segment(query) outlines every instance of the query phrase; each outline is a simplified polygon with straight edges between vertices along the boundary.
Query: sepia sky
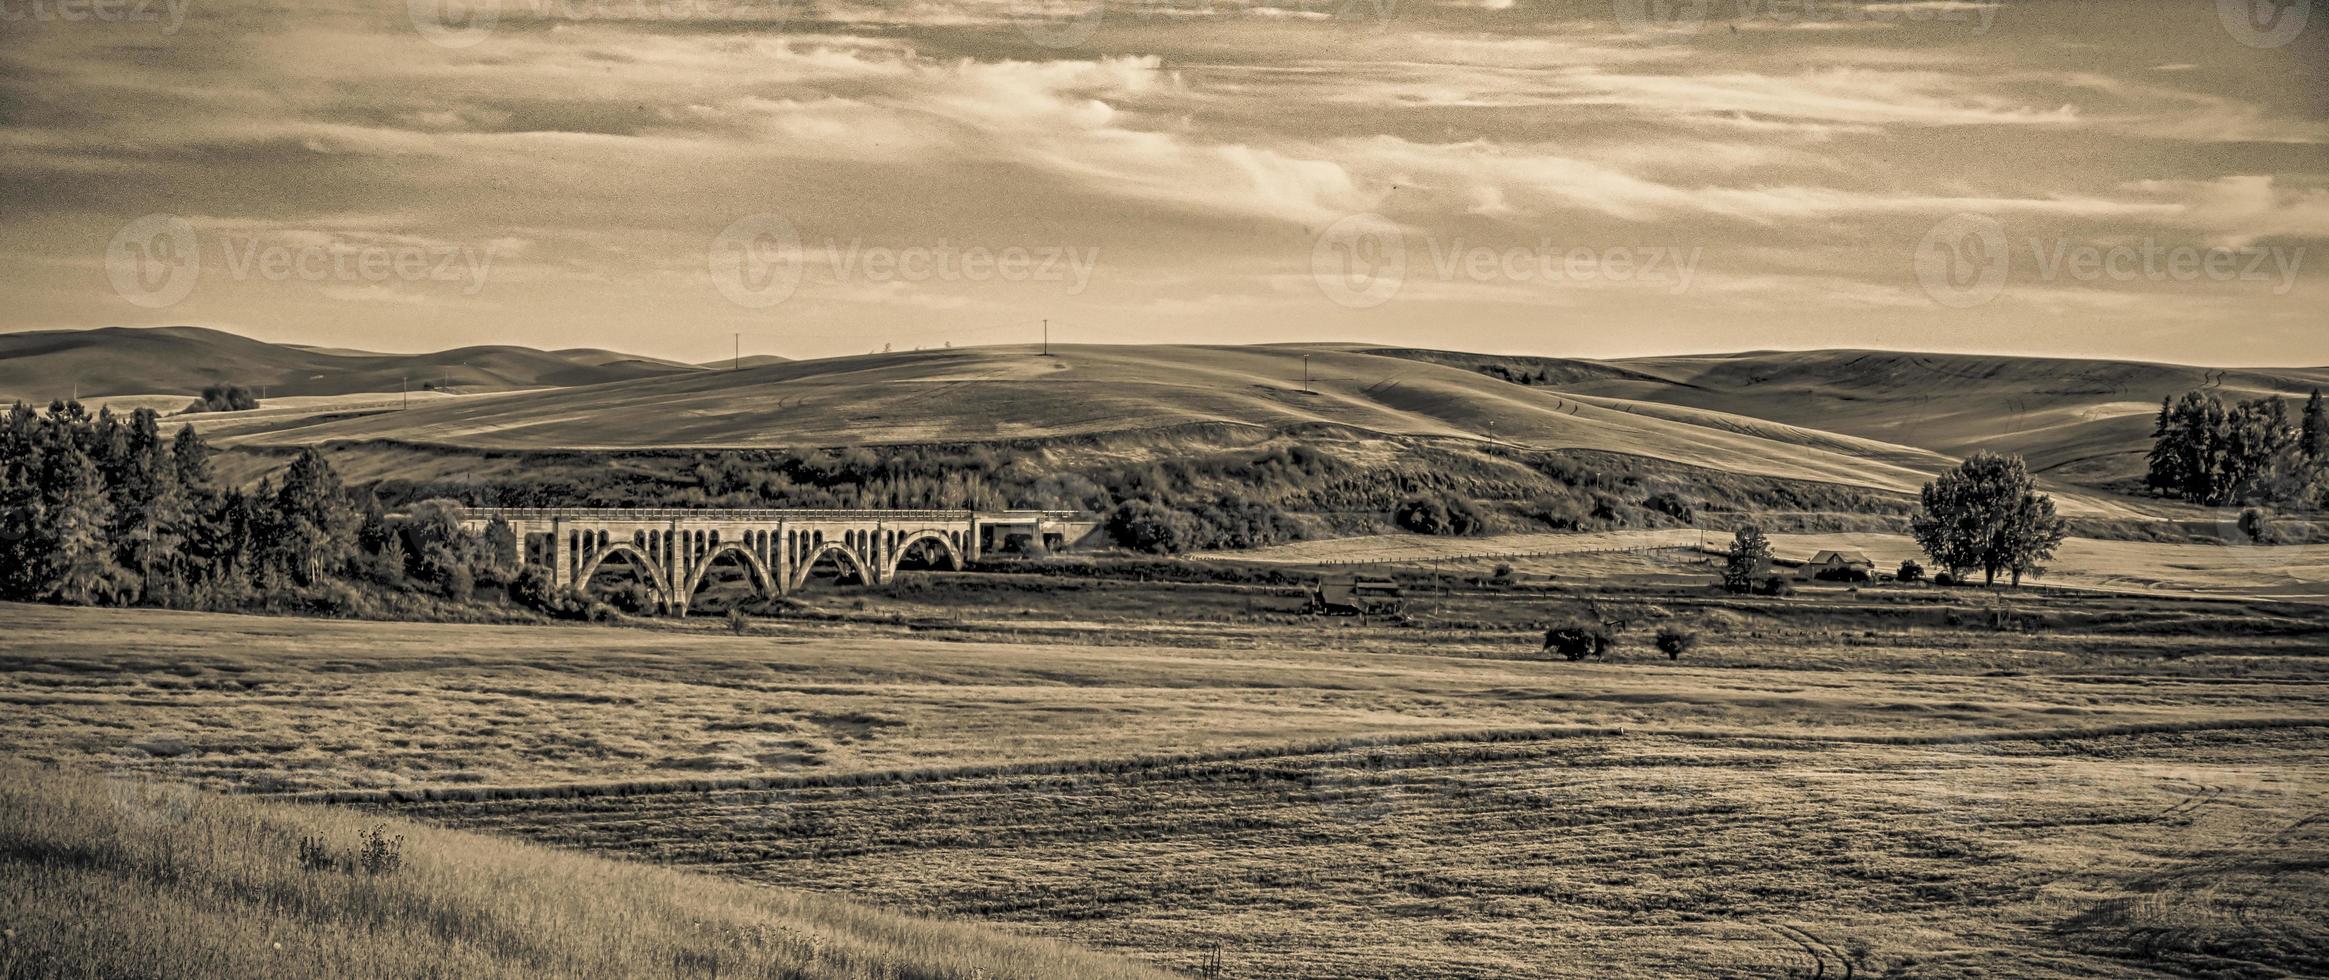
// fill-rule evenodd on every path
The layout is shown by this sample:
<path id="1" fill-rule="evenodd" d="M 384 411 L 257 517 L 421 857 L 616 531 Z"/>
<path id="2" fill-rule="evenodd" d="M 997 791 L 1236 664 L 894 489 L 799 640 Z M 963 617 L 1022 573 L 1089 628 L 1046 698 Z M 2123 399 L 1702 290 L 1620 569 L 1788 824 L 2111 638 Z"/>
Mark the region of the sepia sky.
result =
<path id="1" fill-rule="evenodd" d="M 487 343 L 604 347 L 697 361 L 744 351 L 816 356 L 924 346 L 1033 342 L 1045 316 L 1057 341 L 1207 343 L 1351 340 L 1581 357 L 1805 347 L 1878 347 L 2139 358 L 2213 364 L 2329 364 L 2329 10 L 2209 0 L 1845 3 L 1822 0 L 887 0 L 283 0 L 0 0 L 0 329 L 198 323 L 277 341 L 398 351 Z"/>

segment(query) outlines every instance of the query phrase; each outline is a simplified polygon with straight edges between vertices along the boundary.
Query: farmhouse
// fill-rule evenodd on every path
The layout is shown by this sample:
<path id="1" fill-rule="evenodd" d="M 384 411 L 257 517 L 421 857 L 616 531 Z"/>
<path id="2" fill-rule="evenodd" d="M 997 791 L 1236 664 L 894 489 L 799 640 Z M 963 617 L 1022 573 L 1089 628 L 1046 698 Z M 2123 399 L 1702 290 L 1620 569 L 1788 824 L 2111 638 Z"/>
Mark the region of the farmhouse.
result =
<path id="1" fill-rule="evenodd" d="M 1875 562 L 1861 552 L 1851 551 L 1821 550 L 1800 568 L 1798 575 L 1803 578 L 1815 578 L 1827 572 L 1843 573 L 1847 570 L 1855 570 L 1873 577 L 1876 568 Z"/>

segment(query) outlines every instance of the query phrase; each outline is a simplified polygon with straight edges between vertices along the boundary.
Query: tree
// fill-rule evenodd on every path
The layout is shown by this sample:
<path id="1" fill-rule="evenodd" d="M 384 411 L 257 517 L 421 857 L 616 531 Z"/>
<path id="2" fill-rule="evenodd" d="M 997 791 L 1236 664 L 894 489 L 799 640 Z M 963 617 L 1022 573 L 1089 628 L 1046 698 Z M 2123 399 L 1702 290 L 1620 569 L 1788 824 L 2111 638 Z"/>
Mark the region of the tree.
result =
<path id="1" fill-rule="evenodd" d="M 1678 660 L 1681 655 L 1694 647 L 1699 636 L 1694 632 L 1671 626 L 1659 628 L 1655 642 L 1658 649 L 1668 655 L 1670 660 Z"/>
<path id="2" fill-rule="evenodd" d="M 2329 409 L 2325 409 L 2323 394 L 2318 388 L 2311 392 L 2302 416 L 2299 440 L 2299 450 L 2308 461 L 2329 465 Z"/>
<path id="3" fill-rule="evenodd" d="M 204 575 L 215 576 L 222 574 L 221 557 L 226 546 L 222 510 L 223 499 L 212 468 L 209 450 L 191 425 L 181 427 L 172 440 L 170 451 L 172 474 L 182 498 L 180 506 L 182 546 L 173 576 L 181 581 L 191 582 Z"/>
<path id="4" fill-rule="evenodd" d="M 1896 573 L 1896 579 L 1901 582 L 1906 583 L 1922 582 L 1927 572 L 1921 564 L 1911 558 L 1902 561 Z"/>
<path id="5" fill-rule="evenodd" d="M 40 490 L 40 518 L 31 549 L 37 570 L 37 596 L 42 599 L 75 604 L 113 603 L 132 590 L 133 584 L 116 561 L 115 550 L 108 536 L 113 514 L 98 465 L 77 442 L 70 426 L 52 426 L 53 442 L 46 448 Z"/>
<path id="6" fill-rule="evenodd" d="M 268 542 L 271 565 L 291 573 L 300 584 L 314 584 L 338 574 L 354 553 L 359 516 L 326 458 L 314 447 L 304 448 L 285 473 L 283 484 L 275 494 L 272 535 L 261 539 Z"/>
<path id="7" fill-rule="evenodd" d="M 2056 514 L 2052 499 L 2039 491 L 2022 458 L 1979 451 L 1954 470 L 1941 475 L 1922 489 L 1919 509 L 1911 518 L 1911 533 L 1929 556 L 1959 579 L 1971 569 L 1982 569 L 1986 584 L 1993 584 L 1998 573 L 2009 572 L 2017 586 L 2023 575 L 2040 571 L 2066 534 L 2066 525 Z"/>
<path id="8" fill-rule="evenodd" d="M 1726 591 L 1742 595 L 1753 590 L 1756 577 L 1767 568 L 1772 558 L 1772 550 L 1768 540 L 1758 525 L 1748 525 L 1738 529 L 1727 552 L 1722 581 Z"/>

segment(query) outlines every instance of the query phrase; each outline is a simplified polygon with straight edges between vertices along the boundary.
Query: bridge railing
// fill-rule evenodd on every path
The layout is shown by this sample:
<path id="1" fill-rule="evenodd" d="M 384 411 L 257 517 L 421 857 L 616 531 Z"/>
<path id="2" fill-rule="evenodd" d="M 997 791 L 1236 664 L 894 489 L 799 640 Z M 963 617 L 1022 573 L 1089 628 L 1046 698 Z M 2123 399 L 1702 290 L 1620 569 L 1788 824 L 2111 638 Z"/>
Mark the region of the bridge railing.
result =
<path id="1" fill-rule="evenodd" d="M 1080 519 L 1088 516 L 1074 511 L 1024 510 L 1000 511 L 890 509 L 735 508 L 537 508 L 464 507 L 464 517 L 475 521 L 498 517 L 507 520 L 545 521 L 559 519 L 588 521 L 635 522 L 678 520 L 709 522 L 819 521 L 918 520 L 975 520 L 1000 523 Z"/>

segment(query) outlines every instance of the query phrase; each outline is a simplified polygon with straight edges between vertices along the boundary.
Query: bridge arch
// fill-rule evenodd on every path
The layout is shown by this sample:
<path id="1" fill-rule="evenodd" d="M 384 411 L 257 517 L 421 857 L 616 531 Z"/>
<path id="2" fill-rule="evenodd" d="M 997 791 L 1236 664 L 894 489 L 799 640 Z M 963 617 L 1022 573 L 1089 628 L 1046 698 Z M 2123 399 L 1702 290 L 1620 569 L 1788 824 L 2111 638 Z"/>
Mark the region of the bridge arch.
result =
<path id="1" fill-rule="evenodd" d="M 809 549 L 792 574 L 789 591 L 797 591 L 806 587 L 818 562 L 827 555 L 832 555 L 842 565 L 852 572 L 865 584 L 874 584 L 877 580 L 874 569 L 854 550 L 839 540 L 828 540 Z"/>
<path id="2" fill-rule="evenodd" d="M 579 571 L 573 584 L 575 591 L 584 591 L 603 563 L 609 558 L 619 554 L 625 556 L 634 573 L 643 575 L 665 605 L 675 602 L 673 591 L 661 568 L 645 551 L 627 542 L 614 542 L 595 549 Z"/>
<path id="3" fill-rule="evenodd" d="M 723 555 L 732 554 L 742 557 L 749 578 L 759 586 L 764 596 L 775 596 L 779 591 L 772 573 L 760 557 L 739 541 L 732 540 L 713 547 L 694 562 L 684 590 L 681 594 L 682 599 L 692 602 L 694 595 L 705 579 L 713 562 Z"/>
<path id="4" fill-rule="evenodd" d="M 883 575 L 885 581 L 894 578 L 905 555 L 918 543 L 928 541 L 936 543 L 947 559 L 947 568 L 952 571 L 962 571 L 966 566 L 964 556 L 953 536 L 948 532 L 935 529 L 925 529 L 900 534 L 896 540 L 887 547 L 887 559 Z"/>

